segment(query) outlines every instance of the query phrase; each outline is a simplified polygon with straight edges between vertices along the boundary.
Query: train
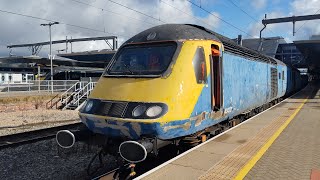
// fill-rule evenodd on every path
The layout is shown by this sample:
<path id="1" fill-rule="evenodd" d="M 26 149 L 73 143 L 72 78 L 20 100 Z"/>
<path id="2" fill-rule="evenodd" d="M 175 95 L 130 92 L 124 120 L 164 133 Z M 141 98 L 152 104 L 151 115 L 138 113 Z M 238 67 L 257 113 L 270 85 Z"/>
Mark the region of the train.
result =
<path id="1" fill-rule="evenodd" d="M 60 67 L 55 67 L 53 70 L 53 79 L 56 80 L 81 80 L 87 78 L 92 78 L 97 79 L 101 76 L 103 72 L 103 68 L 96 68 L 80 67 L 76 67 L 58 66 Z M 50 80 L 51 76 L 49 71 L 44 78 L 44 80 Z"/>
<path id="2" fill-rule="evenodd" d="M 278 102 L 284 97 L 290 95 L 299 90 L 307 83 L 296 68 L 289 66 L 278 60 L 239 45 L 232 40 L 201 26 L 190 24 L 165 24 L 150 28 L 128 39 L 119 49 L 109 64 L 86 102 L 79 111 L 80 118 L 90 132 L 101 135 L 107 139 L 118 139 L 106 147 L 115 146 L 123 159 L 132 163 L 142 162 L 150 152 L 156 154 L 158 149 L 170 144 L 190 143 L 204 141 L 211 135 L 217 132 L 222 127 L 217 124 L 237 124 L 243 117 L 263 110 Z M 75 142 L 73 133 L 66 131 L 57 132 L 57 140 L 60 146 L 69 147 Z M 70 140 L 66 143 L 67 135 Z"/>

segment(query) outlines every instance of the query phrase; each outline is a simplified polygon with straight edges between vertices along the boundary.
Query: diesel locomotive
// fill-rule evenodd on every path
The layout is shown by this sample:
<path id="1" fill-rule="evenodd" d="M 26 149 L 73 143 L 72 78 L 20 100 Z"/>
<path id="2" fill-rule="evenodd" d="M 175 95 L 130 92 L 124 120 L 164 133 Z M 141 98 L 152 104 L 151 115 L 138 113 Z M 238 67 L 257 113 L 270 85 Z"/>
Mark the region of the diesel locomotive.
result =
<path id="1" fill-rule="evenodd" d="M 79 112 L 81 120 L 91 132 L 102 135 L 109 139 L 118 139 L 120 155 L 129 162 L 139 162 L 144 160 L 148 153 L 157 153 L 158 149 L 166 145 L 174 143 L 178 144 L 188 137 L 194 137 L 205 140 L 207 135 L 217 130 L 217 123 L 230 122 L 253 111 L 258 112 L 266 108 L 271 103 L 275 103 L 285 96 L 302 88 L 303 84 L 299 71 L 271 57 L 263 55 L 257 52 L 238 45 L 233 41 L 219 34 L 200 26 L 188 24 L 165 24 L 148 29 L 127 40 L 119 49 L 107 67 L 90 96 Z M 58 143 L 64 147 L 70 147 L 63 139 L 68 133 L 74 143 L 74 135 L 70 132 L 62 131 L 57 134 Z"/>

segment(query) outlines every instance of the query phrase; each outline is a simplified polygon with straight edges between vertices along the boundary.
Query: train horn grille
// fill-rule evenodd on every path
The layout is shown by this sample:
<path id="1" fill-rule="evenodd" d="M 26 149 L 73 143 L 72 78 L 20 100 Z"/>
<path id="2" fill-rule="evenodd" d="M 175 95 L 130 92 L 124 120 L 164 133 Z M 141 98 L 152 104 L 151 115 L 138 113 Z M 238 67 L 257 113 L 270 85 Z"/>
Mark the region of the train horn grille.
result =
<path id="1" fill-rule="evenodd" d="M 100 107 L 95 114 L 108 116 L 113 117 L 124 117 L 125 111 L 128 104 L 127 102 L 102 102 L 100 106 Z"/>

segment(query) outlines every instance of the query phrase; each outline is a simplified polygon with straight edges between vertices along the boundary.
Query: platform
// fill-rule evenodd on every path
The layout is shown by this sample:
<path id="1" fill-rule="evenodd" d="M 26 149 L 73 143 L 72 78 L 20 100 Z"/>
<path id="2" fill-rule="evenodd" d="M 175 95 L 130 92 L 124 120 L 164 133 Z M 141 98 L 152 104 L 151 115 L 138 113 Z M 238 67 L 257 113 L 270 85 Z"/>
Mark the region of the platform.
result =
<path id="1" fill-rule="evenodd" d="M 275 106 L 242 123 L 196 147 L 191 149 L 171 160 L 136 178 L 137 179 L 149 180 L 180 179 L 186 180 L 193 179 L 303 179 L 318 178 L 320 166 L 320 83 L 313 82 L 297 94 L 287 99 Z"/>

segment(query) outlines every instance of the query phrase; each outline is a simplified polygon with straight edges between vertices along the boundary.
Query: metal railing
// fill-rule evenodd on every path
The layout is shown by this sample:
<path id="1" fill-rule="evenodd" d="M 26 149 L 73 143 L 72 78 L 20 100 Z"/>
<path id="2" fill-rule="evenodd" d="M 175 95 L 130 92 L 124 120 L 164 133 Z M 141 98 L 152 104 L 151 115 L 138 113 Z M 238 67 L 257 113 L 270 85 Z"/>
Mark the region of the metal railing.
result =
<path id="1" fill-rule="evenodd" d="M 49 109 L 54 107 L 54 105 L 56 109 L 60 109 L 64 110 L 68 108 L 71 108 L 76 109 L 83 103 L 85 99 L 87 99 L 90 93 L 93 89 L 96 83 L 97 82 L 83 82 L 79 81 L 77 82 L 71 86 L 61 94 L 58 94 L 49 101 L 46 104 L 46 108 Z"/>
<path id="2" fill-rule="evenodd" d="M 58 103 L 60 102 L 60 98 L 59 94 L 56 94 L 55 96 L 46 103 L 46 109 L 49 109 L 53 107 L 54 105 L 57 110 L 58 108 Z"/>
<path id="3" fill-rule="evenodd" d="M 6 82 L 2 82 L 0 85 L 0 92 L 4 93 L 13 92 L 51 92 L 51 81 L 49 80 L 31 80 L 33 81 L 29 81 L 26 83 L 22 83 Z M 67 90 L 71 87 L 76 83 L 79 82 L 76 80 L 54 80 L 53 83 L 53 92 L 62 92 Z"/>
<path id="4" fill-rule="evenodd" d="M 81 89 L 81 86 L 84 82 L 75 81 L 77 82 L 75 83 L 61 94 L 58 94 L 55 96 L 50 100 L 46 103 L 46 108 L 49 109 L 55 106 L 56 109 L 58 109 L 58 105 L 60 102 L 60 105 L 65 104 L 71 96 L 76 90 L 76 89 L 80 87 Z"/>
<path id="5" fill-rule="evenodd" d="M 88 82 L 77 82 L 63 93 L 60 96 L 60 102 L 65 105 L 69 103 L 70 99 L 71 98 L 72 98 L 74 94 L 75 94 L 83 88 Z"/>
<path id="6" fill-rule="evenodd" d="M 86 100 L 96 84 L 96 82 L 88 82 L 86 85 L 82 86 L 83 87 L 79 89 L 70 95 L 69 97 L 73 99 L 71 100 L 69 99 L 66 104 L 63 110 L 71 106 L 77 107 L 77 108 L 85 101 L 81 102 L 80 102 L 84 97 Z"/>

